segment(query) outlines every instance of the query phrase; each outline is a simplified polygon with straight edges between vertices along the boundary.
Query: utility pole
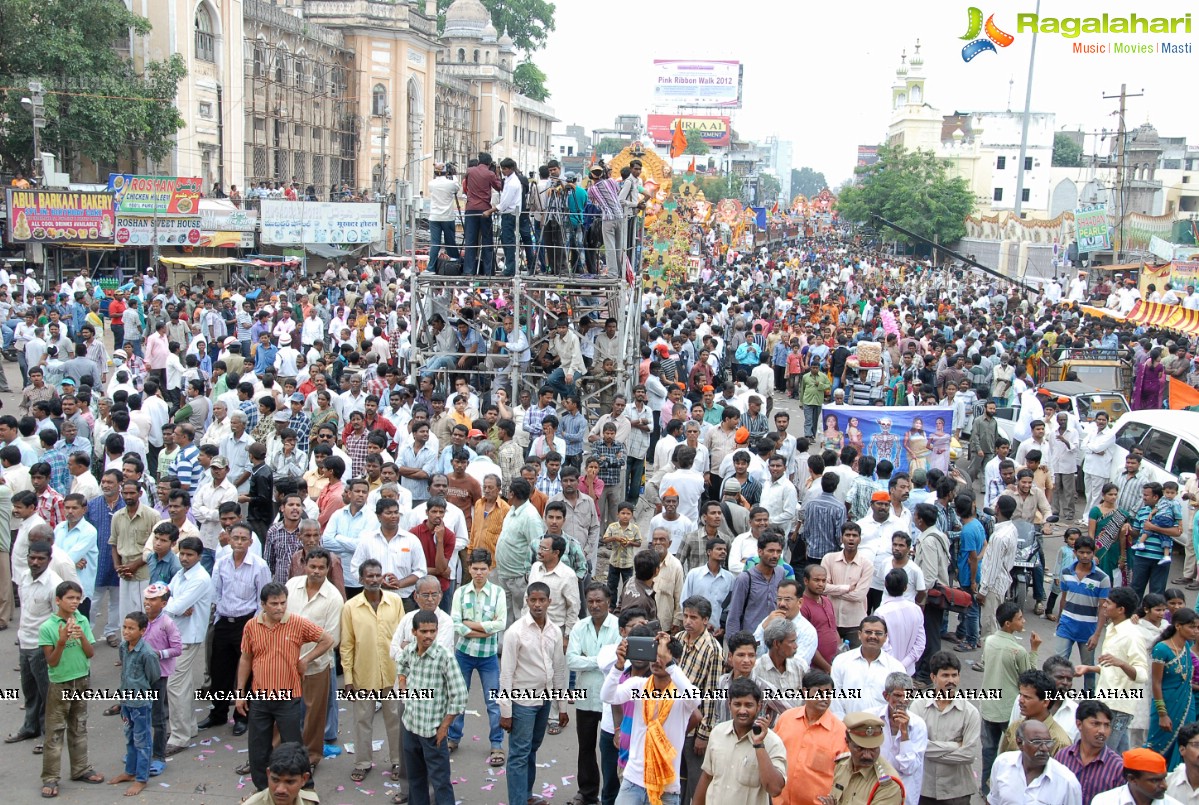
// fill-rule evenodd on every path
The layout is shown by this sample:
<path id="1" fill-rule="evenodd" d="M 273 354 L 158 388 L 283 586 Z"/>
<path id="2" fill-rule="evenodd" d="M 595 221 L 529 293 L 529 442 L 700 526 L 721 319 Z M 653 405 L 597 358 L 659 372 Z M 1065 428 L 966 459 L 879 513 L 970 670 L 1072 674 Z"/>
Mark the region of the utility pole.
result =
<path id="1" fill-rule="evenodd" d="M 1022 218 L 1022 212 L 1025 170 L 1030 119 L 1031 96 L 1032 92 L 1037 38 L 1037 33 L 1034 29 L 1031 45 L 1029 66 L 1026 87 L 1026 93 L 1022 125 L 1020 147 L 1017 168 L 1017 184 L 1014 202 L 1014 212 L 1017 219 Z M 1037 0 L 1036 14 L 1039 19 L 1040 0 Z"/>
<path id="2" fill-rule="evenodd" d="M 1127 95 L 1126 84 L 1122 83 L 1119 95 L 1104 95 L 1102 99 L 1119 99 L 1118 116 L 1116 193 L 1117 197 L 1118 232 L 1115 259 L 1116 264 L 1123 262 L 1124 246 L 1124 228 L 1126 213 L 1127 191 L 1127 177 L 1125 164 L 1126 156 L 1126 140 L 1127 136 L 1125 123 L 1126 101 L 1128 97 L 1143 97 L 1143 91 L 1135 95 Z"/>
<path id="3" fill-rule="evenodd" d="M 22 100 L 22 105 L 31 112 L 32 120 L 33 148 L 33 162 L 31 168 L 31 177 L 35 186 L 40 185 L 41 173 L 40 133 L 46 124 L 44 109 L 44 86 L 40 80 L 30 80 L 27 85 L 30 93 L 30 97 Z"/>
<path id="4" fill-rule="evenodd" d="M 382 132 L 380 144 L 380 166 L 378 190 L 380 196 L 385 198 L 387 185 L 386 174 L 387 153 L 386 152 L 386 142 L 389 132 L 390 114 L 389 109 L 384 109 L 381 116 L 382 124 Z"/>

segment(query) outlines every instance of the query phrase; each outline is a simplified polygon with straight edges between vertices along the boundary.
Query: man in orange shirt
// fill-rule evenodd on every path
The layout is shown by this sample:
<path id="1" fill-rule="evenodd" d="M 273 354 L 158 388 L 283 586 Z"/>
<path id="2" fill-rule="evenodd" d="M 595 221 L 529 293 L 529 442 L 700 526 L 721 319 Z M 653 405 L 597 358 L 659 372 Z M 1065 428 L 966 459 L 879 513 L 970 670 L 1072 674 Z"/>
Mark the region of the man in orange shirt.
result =
<path id="1" fill-rule="evenodd" d="M 472 522 L 468 547 L 468 552 L 484 547 L 493 557 L 504 520 L 510 508 L 509 504 L 499 496 L 501 482 L 499 476 L 494 474 L 485 476 L 482 488 L 482 498 L 475 502 L 472 513 Z M 490 563 L 494 570 L 494 557 Z"/>
<path id="2" fill-rule="evenodd" d="M 831 698 L 827 698 L 833 691 L 832 677 L 821 671 L 809 671 L 803 678 L 805 706 L 792 708 L 778 717 L 773 731 L 782 739 L 787 751 L 787 785 L 782 794 L 774 799 L 774 805 L 819 805 L 820 798 L 826 796 L 832 791 L 835 761 L 837 757 L 848 750 L 845 724 L 830 711 Z"/>

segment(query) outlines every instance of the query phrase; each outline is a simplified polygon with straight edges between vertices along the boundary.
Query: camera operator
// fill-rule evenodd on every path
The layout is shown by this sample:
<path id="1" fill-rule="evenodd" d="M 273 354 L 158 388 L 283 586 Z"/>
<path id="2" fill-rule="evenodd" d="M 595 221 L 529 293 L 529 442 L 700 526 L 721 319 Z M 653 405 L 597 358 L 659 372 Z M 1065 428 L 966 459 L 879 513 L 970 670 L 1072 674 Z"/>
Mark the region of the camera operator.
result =
<path id="1" fill-rule="evenodd" d="M 456 243 L 456 230 L 461 207 L 459 199 L 460 187 L 455 175 L 456 169 L 453 163 L 438 164 L 434 165 L 434 177 L 428 184 L 430 203 L 429 225 L 430 231 L 429 270 L 436 273 L 438 256 L 442 248 L 452 259 L 459 260 L 461 255 Z"/>

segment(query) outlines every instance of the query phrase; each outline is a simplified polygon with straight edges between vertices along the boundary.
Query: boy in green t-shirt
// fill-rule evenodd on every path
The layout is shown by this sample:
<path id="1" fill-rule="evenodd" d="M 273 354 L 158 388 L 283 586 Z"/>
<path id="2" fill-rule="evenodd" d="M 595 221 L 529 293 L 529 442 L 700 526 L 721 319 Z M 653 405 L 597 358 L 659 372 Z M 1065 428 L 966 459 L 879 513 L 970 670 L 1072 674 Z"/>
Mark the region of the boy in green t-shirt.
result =
<path id="1" fill-rule="evenodd" d="M 72 780 L 94 784 L 103 783 L 104 777 L 93 770 L 88 762 L 87 745 L 87 701 L 75 697 L 88 689 L 91 659 L 94 655 L 94 638 L 89 621 L 77 612 L 83 597 L 80 585 L 72 581 L 63 581 L 55 590 L 56 611 L 39 629 L 39 642 L 47 661 L 50 685 L 46 701 L 46 739 L 44 744 L 41 794 L 45 798 L 56 797 L 58 793 L 64 735 L 70 755 Z"/>

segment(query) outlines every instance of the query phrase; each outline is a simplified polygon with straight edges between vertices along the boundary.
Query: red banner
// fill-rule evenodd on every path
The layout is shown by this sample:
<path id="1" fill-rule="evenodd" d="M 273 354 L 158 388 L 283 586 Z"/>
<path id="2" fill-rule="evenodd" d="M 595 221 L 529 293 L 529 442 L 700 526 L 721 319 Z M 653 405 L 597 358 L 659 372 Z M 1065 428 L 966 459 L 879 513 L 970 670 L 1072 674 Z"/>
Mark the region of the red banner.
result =
<path id="1" fill-rule="evenodd" d="M 647 130 L 654 142 L 660 144 L 667 144 L 671 142 L 676 123 L 680 121 L 689 141 L 697 136 L 709 146 L 728 146 L 730 142 L 730 118 L 726 116 L 677 116 L 657 114 L 649 114 L 647 121 Z"/>

